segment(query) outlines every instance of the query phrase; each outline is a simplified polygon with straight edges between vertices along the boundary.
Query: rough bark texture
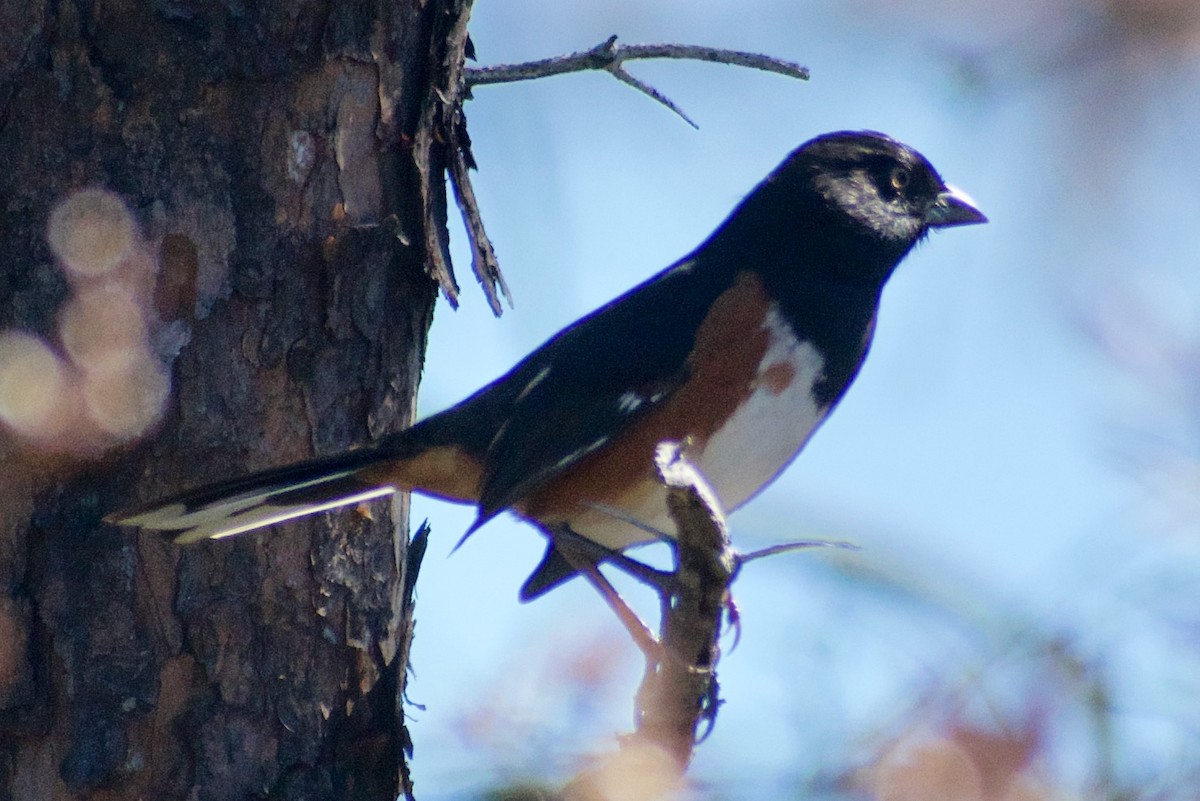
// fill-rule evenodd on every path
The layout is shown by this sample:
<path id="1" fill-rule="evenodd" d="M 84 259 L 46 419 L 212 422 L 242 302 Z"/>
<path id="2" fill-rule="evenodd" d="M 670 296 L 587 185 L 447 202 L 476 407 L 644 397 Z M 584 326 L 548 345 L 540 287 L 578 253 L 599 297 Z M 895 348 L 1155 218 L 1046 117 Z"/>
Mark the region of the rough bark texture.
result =
<path id="1" fill-rule="evenodd" d="M 338 449 L 409 423 L 435 291 L 425 272 L 418 184 L 408 147 L 429 82 L 431 42 L 444 31 L 438 2 L 298 0 L 223 3 L 186 0 L 0 0 L 0 254 L 0 328 L 33 331 L 58 348 L 58 311 L 72 291 L 46 241 L 47 218 L 57 201 L 83 187 L 105 187 L 126 201 L 157 270 L 147 313 L 151 342 L 171 378 L 171 394 L 160 424 L 137 441 L 84 451 L 0 431 L 0 799 L 97 799 L 394 798 L 402 769 L 401 699 L 407 631 L 401 607 L 405 542 L 392 525 L 407 512 L 401 505 L 281 527 L 277 532 L 181 549 L 156 538 L 107 526 L 100 518 L 117 507 L 218 478 Z"/>

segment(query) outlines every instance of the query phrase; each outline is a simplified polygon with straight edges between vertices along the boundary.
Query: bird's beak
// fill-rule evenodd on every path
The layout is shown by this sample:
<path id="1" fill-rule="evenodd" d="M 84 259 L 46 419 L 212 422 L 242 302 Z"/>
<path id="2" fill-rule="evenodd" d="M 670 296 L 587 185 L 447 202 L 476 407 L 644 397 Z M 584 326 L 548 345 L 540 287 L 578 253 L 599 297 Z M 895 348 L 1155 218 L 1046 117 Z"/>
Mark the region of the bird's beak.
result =
<path id="1" fill-rule="evenodd" d="M 977 208 L 973 200 L 964 192 L 950 185 L 946 185 L 926 210 L 925 221 L 928 227 L 946 227 L 984 223 L 988 221 L 986 216 Z"/>

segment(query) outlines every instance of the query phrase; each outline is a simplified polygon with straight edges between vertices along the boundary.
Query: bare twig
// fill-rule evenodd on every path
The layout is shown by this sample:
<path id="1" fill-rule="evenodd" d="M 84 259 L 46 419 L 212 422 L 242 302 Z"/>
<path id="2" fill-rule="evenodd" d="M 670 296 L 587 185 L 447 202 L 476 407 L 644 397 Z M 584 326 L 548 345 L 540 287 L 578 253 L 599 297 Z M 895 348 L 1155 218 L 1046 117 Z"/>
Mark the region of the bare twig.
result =
<path id="1" fill-rule="evenodd" d="M 457 308 L 459 291 L 448 247 L 447 207 L 444 177 L 449 168 L 445 146 L 448 131 L 461 121 L 462 66 L 468 39 L 466 31 L 471 5 L 470 0 L 439 0 L 430 11 L 439 30 L 430 37 L 431 49 L 428 58 L 431 77 L 426 94 L 422 99 L 419 117 L 412 141 L 412 157 L 419 184 L 421 238 L 426 259 L 426 271 L 438 285 L 452 307 Z"/>
<path id="2" fill-rule="evenodd" d="M 738 568 L 748 562 L 763 558 L 797 550 L 817 548 L 832 548 L 846 550 L 860 550 L 860 546 L 851 542 L 818 540 L 804 540 L 774 545 L 748 553 L 737 555 Z"/>
<path id="3" fill-rule="evenodd" d="M 444 167 L 440 164 L 434 167 L 435 121 L 436 107 L 433 101 L 429 100 L 422 112 L 413 143 L 412 155 L 418 176 L 421 205 L 421 220 L 424 251 L 427 259 L 426 270 L 442 291 L 452 308 L 457 308 L 459 289 L 453 271 L 449 250 L 449 236 L 446 224 L 446 202 L 444 184 L 441 177 Z"/>
<path id="4" fill-rule="evenodd" d="M 465 69 L 465 77 L 468 87 L 542 78 L 556 75 L 589 70 L 609 70 L 622 65 L 625 61 L 653 59 L 676 59 L 699 60 L 763 70 L 806 81 L 811 76 L 807 68 L 796 63 L 756 53 L 693 45 L 672 44 L 625 45 L 616 43 L 618 37 L 614 35 L 599 45 L 584 51 L 524 63 Z"/>
<path id="5" fill-rule="evenodd" d="M 652 59 L 689 59 L 755 68 L 803 80 L 809 77 L 808 69 L 795 63 L 755 53 L 683 44 L 618 45 L 616 35 L 589 50 L 528 63 L 477 68 L 464 67 L 470 44 L 467 29 L 471 0 L 440 0 L 435 19 L 445 34 L 432 37 L 435 44 L 429 58 L 432 77 L 412 140 L 412 156 L 419 178 L 423 243 L 427 259 L 426 269 L 454 308 L 458 306 L 459 288 L 454 274 L 448 246 L 449 235 L 446 226 L 447 206 L 442 175 L 447 174 L 461 211 L 472 252 L 472 268 L 495 315 L 502 314 L 501 295 L 511 308 L 513 301 L 486 231 L 468 173 L 475 166 L 462 105 L 473 86 L 527 80 L 593 69 L 603 70 L 671 110 L 695 128 L 697 124 L 675 103 L 656 88 L 630 74 L 624 67 L 626 61 Z"/>
<path id="6" fill-rule="evenodd" d="M 402 627 L 399 636 L 398 656 L 388 667 L 395 672 L 394 677 L 405 703 L 409 703 L 406 690 L 407 676 L 399 671 L 409 666 L 412 641 L 414 632 L 415 586 L 426 550 L 431 529 L 426 519 L 418 528 L 411 538 L 408 546 L 404 568 L 402 593 L 400 598 Z M 400 734 L 401 745 L 408 758 L 401 763 L 400 785 L 406 801 L 415 801 L 412 778 L 409 766 L 413 752 L 413 743 L 407 725 L 404 703 L 396 706 L 396 718 L 394 725 Z"/>
<path id="7" fill-rule="evenodd" d="M 636 78 L 619 66 L 608 70 L 616 79 L 639 91 L 673 111 L 693 128 L 699 130 L 698 124 L 689 116 L 673 101 L 654 87 Z"/>
<path id="8" fill-rule="evenodd" d="M 807 68 L 796 63 L 756 53 L 685 44 L 662 44 L 628 45 L 618 44 L 615 34 L 593 48 L 565 55 L 525 63 L 465 69 L 464 76 L 467 87 L 535 79 L 588 70 L 603 70 L 667 107 L 693 126 L 698 127 L 676 104 L 653 87 L 632 76 L 624 68 L 625 61 L 655 59 L 687 59 L 739 66 L 771 72 L 806 81 L 810 74 Z"/>
<path id="9" fill-rule="evenodd" d="M 448 60 L 445 80 L 448 91 L 443 93 L 443 126 L 442 133 L 447 145 L 449 178 L 462 214 L 472 252 L 472 269 L 484 291 L 491 309 L 497 317 L 503 313 L 498 294 L 503 294 L 511 309 L 512 300 L 490 240 L 487 235 L 469 176 L 469 170 L 476 167 L 462 107 L 463 100 L 467 95 L 465 80 L 465 60 L 471 47 L 468 28 L 470 2 L 463 1 L 447 41 L 454 50 L 454 57 Z"/>
<path id="10" fill-rule="evenodd" d="M 498 317 L 503 313 L 497 289 L 512 309 L 513 301 L 490 240 L 484 228 L 482 218 L 469 176 L 469 143 L 462 143 L 456 127 L 450 138 L 450 154 L 449 176 L 462 215 L 472 250 L 472 269 L 484 291 L 493 313 Z"/>

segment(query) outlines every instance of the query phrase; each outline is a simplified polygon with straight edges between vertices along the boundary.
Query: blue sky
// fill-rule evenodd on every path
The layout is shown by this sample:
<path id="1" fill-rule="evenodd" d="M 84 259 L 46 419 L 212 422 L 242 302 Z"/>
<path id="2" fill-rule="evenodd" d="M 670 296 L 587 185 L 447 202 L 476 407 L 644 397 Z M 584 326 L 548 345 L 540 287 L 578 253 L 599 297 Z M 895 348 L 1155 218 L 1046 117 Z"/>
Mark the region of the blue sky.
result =
<path id="1" fill-rule="evenodd" d="M 700 747 L 693 775 L 719 789 L 746 780 L 765 790 L 810 778 L 813 759 L 846 759 L 903 710 L 917 684 L 948 662 L 983 669 L 995 643 L 1028 626 L 1063 633 L 1118 673 L 1117 685 L 1141 706 L 1125 745 L 1148 765 L 1170 765 L 1152 746 L 1185 736 L 1169 715 L 1170 697 L 1149 691 L 1170 649 L 1145 631 L 1137 648 L 1116 623 L 1131 612 L 1126 596 L 1167 564 L 1194 577 L 1197 552 L 1192 522 L 1146 489 L 1157 481 L 1130 452 L 1156 403 L 1171 412 L 1153 436 L 1171 443 L 1194 412 L 1153 381 L 1179 382 L 1154 344 L 1121 350 L 1156 322 L 1182 338 L 1196 334 L 1194 225 L 1200 205 L 1195 138 L 1195 59 L 1153 60 L 1069 3 L 1014 8 L 991 19 L 983 6 L 924 3 L 562 3 L 478 3 L 471 28 L 481 64 L 521 61 L 590 47 L 616 32 L 625 42 L 685 42 L 759 51 L 807 64 L 811 82 L 702 63 L 632 63 L 629 69 L 673 98 L 700 124 L 699 132 L 603 73 L 478 89 L 467 110 L 479 170 L 474 187 L 517 306 L 496 321 L 472 281 L 462 235 L 451 227 L 463 308 L 437 311 L 419 404 L 423 415 L 448 406 L 498 375 L 554 332 L 689 251 L 797 144 L 827 130 L 867 128 L 883 131 L 918 148 L 991 217 L 990 225 L 937 233 L 908 258 L 885 291 L 873 352 L 847 398 L 786 475 L 732 520 L 734 541 L 746 550 L 796 538 L 849 539 L 865 549 L 853 556 L 805 553 L 754 565 L 736 585 L 745 625 L 742 644 L 720 664 L 724 705 L 713 737 Z M 414 498 L 414 521 L 430 517 L 435 534 L 421 577 L 411 698 L 427 708 L 414 714 L 415 774 L 422 799 L 452 798 L 527 771 L 530 754 L 547 753 L 531 774 L 554 778 L 628 728 L 639 667 L 632 648 L 587 586 L 570 586 L 528 606 L 517 604 L 516 591 L 544 548 L 538 533 L 511 520 L 494 521 L 446 558 L 472 517 L 468 510 Z M 619 655 L 593 695 L 558 686 L 553 679 L 589 648 Z M 1088 774 L 1088 760 L 1067 747 L 1050 756 L 1050 772 L 1068 785 Z M 886 577 L 865 594 L 845 577 L 861 567 Z M 500 733 L 487 736 L 462 723 L 477 713 Z M 987 692 L 1004 694 L 1002 677 Z"/>

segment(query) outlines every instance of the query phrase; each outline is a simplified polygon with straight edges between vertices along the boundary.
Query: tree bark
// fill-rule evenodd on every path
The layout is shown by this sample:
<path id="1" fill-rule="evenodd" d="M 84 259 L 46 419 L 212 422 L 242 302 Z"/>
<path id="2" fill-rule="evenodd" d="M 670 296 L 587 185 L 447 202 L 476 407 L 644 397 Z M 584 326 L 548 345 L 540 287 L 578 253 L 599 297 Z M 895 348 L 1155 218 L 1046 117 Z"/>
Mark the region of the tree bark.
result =
<path id="1" fill-rule="evenodd" d="M 0 0 L 0 216 L 0 328 L 34 335 L 64 377 L 44 403 L 75 403 L 55 428 L 0 430 L 0 799 L 394 798 L 402 788 L 404 738 L 401 703 L 409 628 L 403 609 L 406 502 L 288 525 L 273 533 L 180 549 L 163 540 L 102 523 L 103 514 L 130 503 L 255 469 L 332 451 L 409 424 L 436 289 L 427 276 L 418 176 L 409 149 L 444 31 L 442 4 L 347 0 L 210 3 L 199 0 Z M 111 430 L 90 417 L 93 397 L 81 388 L 94 377 L 77 356 L 105 334 L 87 327 L 69 330 L 67 310 L 97 279 L 69 275 L 49 218 L 64 198 L 85 187 L 101 187 L 125 202 L 133 223 L 131 264 L 120 267 L 145 325 L 145 345 L 171 387 L 161 413 L 141 394 L 142 431 Z"/>

